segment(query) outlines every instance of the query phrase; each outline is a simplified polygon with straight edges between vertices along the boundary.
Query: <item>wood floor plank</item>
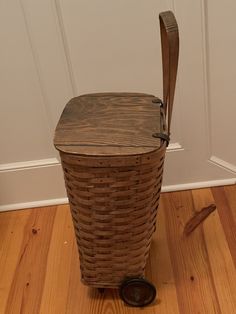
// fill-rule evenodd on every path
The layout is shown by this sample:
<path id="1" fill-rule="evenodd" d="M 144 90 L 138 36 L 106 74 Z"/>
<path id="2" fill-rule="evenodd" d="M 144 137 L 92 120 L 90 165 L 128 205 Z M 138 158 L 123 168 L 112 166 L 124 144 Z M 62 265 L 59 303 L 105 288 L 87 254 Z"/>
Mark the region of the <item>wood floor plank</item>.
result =
<path id="1" fill-rule="evenodd" d="M 181 314 L 214 313 L 220 313 L 220 310 L 217 298 L 211 278 L 210 268 L 207 258 L 207 253 L 206 248 L 202 234 L 201 227 L 199 227 L 188 237 L 184 236 L 183 232 L 185 224 L 193 214 L 194 210 L 191 191 L 186 191 L 182 192 L 168 193 L 163 194 L 162 203 L 166 216 L 166 226 L 167 230 L 169 247 L 171 256 L 172 264 L 174 271 L 176 285 L 178 298 L 179 308 Z"/>
<path id="2" fill-rule="evenodd" d="M 157 220 L 157 229 L 153 239 L 146 271 L 147 278 L 156 285 L 158 298 L 156 302 L 142 309 L 127 307 L 119 297 L 118 290 L 107 289 L 103 295 L 96 290 L 85 286 L 80 282 L 80 269 L 78 252 L 68 205 L 63 206 L 33 209 L 7 213 L 0 213 L 0 314 L 7 314 L 135 314 L 139 313 L 148 314 L 212 314 L 216 313 L 229 314 L 234 314 L 236 306 L 235 301 L 236 282 L 235 267 L 233 263 L 236 241 L 234 237 L 235 227 L 236 187 L 219 187 L 221 188 L 207 189 L 162 194 Z M 214 202 L 214 196 L 218 211 L 213 213 L 188 236 L 183 234 L 184 226 L 196 211 Z"/>
<path id="3" fill-rule="evenodd" d="M 15 267 L 14 275 L 8 297 L 5 313 L 7 314 L 30 313 L 39 313 L 39 310 L 44 282 L 47 260 L 47 256 L 51 238 L 51 234 L 54 221 L 54 217 L 56 212 L 56 207 L 51 207 L 50 211 L 45 208 L 32 209 L 24 229 L 24 235 L 16 268 Z"/>
<path id="4" fill-rule="evenodd" d="M 236 223 L 236 185 L 228 185 L 230 186 L 225 186 L 221 188 L 224 190 L 225 194 L 226 197 L 231 211 L 232 216 L 231 217 L 233 218 L 235 225 Z"/>
<path id="5" fill-rule="evenodd" d="M 72 254 L 70 263 L 70 267 L 69 282 L 67 297 L 66 306 L 66 310 L 65 314 L 76 314 L 80 313 L 82 314 L 85 310 L 85 308 L 88 314 L 89 312 L 88 308 L 89 306 L 88 291 L 88 287 L 85 286 L 81 283 L 80 278 L 80 271 L 79 256 L 77 248 L 77 245 L 74 237 Z"/>
<path id="6" fill-rule="evenodd" d="M 67 296 L 69 288 L 69 284 L 70 262 L 72 258 L 72 254 L 74 238 L 74 232 L 70 212 L 68 205 L 62 205 L 57 207 L 57 210 L 55 218 L 47 260 L 47 267 L 43 290 L 40 312 L 41 314 L 48 313 L 55 313 L 62 314 L 66 313 Z"/>
<path id="7" fill-rule="evenodd" d="M 0 313 L 5 313 L 5 309 L 7 302 L 9 292 L 11 287 L 11 283 L 13 279 L 15 269 L 17 265 L 18 257 L 21 247 L 23 237 L 24 229 L 25 224 L 29 216 L 30 212 L 21 210 L 23 211 L 9 212 L 0 214 L 0 277 Z"/>
<path id="8" fill-rule="evenodd" d="M 154 234 L 151 247 L 149 260 L 146 271 L 147 277 L 156 287 L 157 291 L 157 302 L 154 313 L 164 314 L 167 313 L 172 314 L 176 314 L 180 313 L 179 311 L 178 304 L 177 295 L 174 276 L 171 262 L 166 231 L 164 209 L 161 205 L 158 210 L 157 221 L 157 226 L 156 231 Z"/>
<path id="9" fill-rule="evenodd" d="M 234 193 L 228 193 L 228 199 L 224 189 L 226 188 L 222 187 L 213 187 L 212 190 L 213 195 L 218 211 L 219 215 L 226 237 L 228 244 L 234 262 L 235 268 L 236 266 L 236 224 L 235 215 L 236 217 L 235 211 L 236 213 L 235 201 L 232 199 L 236 197 L 235 191 L 235 187 L 230 191 Z"/>
<path id="10" fill-rule="evenodd" d="M 234 313 L 236 306 L 236 292 L 235 288 L 236 276 L 236 270 L 232 258 L 221 223 L 217 210 L 204 221 L 203 226 L 203 231 L 212 275 L 211 277 L 214 283 L 217 296 L 222 314 Z M 210 204 L 214 203 L 214 199 L 210 189 L 206 189 L 202 190 L 196 190 L 192 191 L 196 211 L 200 211 L 202 207 L 206 207 Z"/>
<path id="11" fill-rule="evenodd" d="M 90 298 L 91 302 L 89 308 L 91 314 L 113 314 L 117 313 L 128 314 L 133 314 L 137 313 L 137 309 L 126 306 L 123 302 L 119 297 L 118 290 L 116 289 L 107 289 L 104 294 L 104 296 L 99 295 L 99 294 L 96 290 L 92 289 L 90 289 Z M 149 308 L 144 309 L 144 314 L 153 314 L 153 310 L 151 310 L 151 313 Z M 99 300 L 99 302 L 96 301 Z"/>

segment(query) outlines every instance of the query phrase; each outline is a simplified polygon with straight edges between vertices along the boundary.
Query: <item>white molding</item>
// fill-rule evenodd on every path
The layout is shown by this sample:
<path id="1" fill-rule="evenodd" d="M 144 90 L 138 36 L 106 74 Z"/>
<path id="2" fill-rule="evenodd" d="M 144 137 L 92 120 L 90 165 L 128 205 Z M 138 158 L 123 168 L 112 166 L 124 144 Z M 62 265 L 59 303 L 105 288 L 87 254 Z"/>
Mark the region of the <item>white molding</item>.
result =
<path id="1" fill-rule="evenodd" d="M 233 179 L 228 179 L 216 180 L 200 182 L 171 185 L 163 186 L 161 192 L 163 193 L 168 192 L 172 192 L 184 190 L 189 190 L 203 188 L 207 188 L 216 186 L 220 186 L 231 185 L 236 184 L 236 178 L 231 178 Z M 45 200 L 35 201 L 31 202 L 19 203 L 3 205 L 0 206 L 0 212 L 7 211 L 24 209 L 38 207 L 42 207 L 58 205 L 63 204 L 68 204 L 68 198 L 64 197 L 65 198 L 60 198 Z"/>
<path id="2" fill-rule="evenodd" d="M 7 171 L 13 171 L 29 169 L 43 167 L 51 166 L 56 165 L 60 165 L 60 161 L 56 158 L 48 158 L 46 159 L 34 160 L 19 162 L 8 163 L 4 164 L 0 164 L 0 172 Z M 168 146 L 167 151 L 169 152 L 183 150 L 183 148 L 177 141 L 176 143 L 172 143 Z"/>
<path id="3" fill-rule="evenodd" d="M 62 12 L 61 5 L 59 1 L 58 0 L 54 0 L 55 2 L 55 11 L 58 21 L 58 25 L 62 41 L 63 45 L 64 52 L 67 64 L 67 66 L 69 74 L 71 86 L 73 94 L 73 96 L 74 98 L 77 94 L 78 96 L 78 91 L 76 83 L 76 81 L 73 69 L 71 56 L 70 54 L 68 42 L 66 35 L 65 29 Z"/>
<path id="4" fill-rule="evenodd" d="M 206 130 L 207 152 L 208 156 L 212 156 L 212 134 L 211 113 L 211 95 L 210 86 L 209 79 L 210 81 L 209 74 L 209 58 L 208 51 L 209 53 L 208 42 L 208 32 L 207 9 L 207 5 L 206 1 L 202 0 L 201 1 L 201 24 L 202 46 L 202 51 L 203 73 L 203 82 L 204 82 L 203 86 L 204 100 L 205 120 Z"/>
<path id="5" fill-rule="evenodd" d="M 60 165 L 60 161 L 56 158 L 48 158 L 46 159 L 34 160 L 19 162 L 8 163 L 4 164 L 0 164 L 0 172 L 10 171 L 14 171 L 30 169 L 35 168 L 46 167 L 56 165 Z M 184 150 L 182 146 L 177 142 L 175 143 L 170 143 L 167 149 L 168 152 Z"/>
<path id="6" fill-rule="evenodd" d="M 231 179 L 227 179 L 213 180 L 200 182 L 188 183 L 183 184 L 171 185 L 163 186 L 161 192 L 169 192 L 185 190 L 189 190 L 203 188 L 207 188 L 217 186 L 233 185 L 236 184 L 236 178 L 229 178 Z"/>
<path id="7" fill-rule="evenodd" d="M 47 124 L 48 134 L 49 138 L 50 138 L 54 128 L 53 125 L 52 114 L 48 103 L 48 99 L 46 95 L 45 88 L 42 78 L 40 61 L 37 50 L 34 44 L 33 35 L 30 26 L 29 18 L 28 17 L 26 7 L 24 1 L 25 0 L 21 0 L 20 3 L 22 13 L 26 30 L 27 35 L 29 44 L 31 49 L 32 56 L 34 61 L 35 69 L 38 80 L 38 83 L 40 88 L 43 106 L 44 111 L 45 113 Z"/>
<path id="8" fill-rule="evenodd" d="M 167 148 L 167 152 L 170 152 L 183 151 L 184 149 L 181 145 L 180 143 L 176 142 L 174 143 L 170 143 L 168 147 Z"/>
<path id="9" fill-rule="evenodd" d="M 59 165 L 60 163 L 57 158 L 47 158 L 49 159 L 33 160 L 29 161 L 17 162 L 5 164 L 0 164 L 0 172 L 13 171 L 30 169 L 35 168 L 46 167 L 55 165 Z"/>
<path id="10" fill-rule="evenodd" d="M 32 208 L 39 207 L 43 207 L 57 205 L 64 204 L 68 204 L 68 198 L 59 198 L 57 199 L 53 199 L 36 201 L 23 203 L 10 204 L 6 205 L 1 205 L 0 208 L 0 212 L 6 211 L 10 211 L 15 210 Z"/>
<path id="11" fill-rule="evenodd" d="M 221 159 L 215 156 L 211 156 L 209 160 L 209 161 L 215 165 L 216 165 L 231 173 L 235 174 L 236 172 L 236 166 L 223 160 L 224 159 Z"/>
<path id="12" fill-rule="evenodd" d="M 25 207 L 29 207 L 26 205 L 28 202 L 30 207 L 35 202 L 42 200 L 51 200 L 64 198 L 66 197 L 66 193 L 64 185 L 63 172 L 60 164 L 56 162 L 56 159 L 44 159 L 46 160 L 35 161 L 28 163 L 10 165 L 10 169 L 4 171 L 0 171 L 1 192 L 0 205 L 1 210 L 9 209 L 13 207 L 13 209 Z M 49 205 L 53 203 L 48 202 L 45 202 Z M 37 203 L 35 206 L 39 206 L 41 204 Z M 42 206 L 47 205 L 42 202 Z"/>
<path id="13" fill-rule="evenodd" d="M 44 111 L 46 116 L 49 133 L 49 137 L 52 141 L 52 135 L 61 113 L 68 100 L 75 96 L 75 91 L 68 62 L 68 58 L 62 31 L 62 27 L 55 0 L 49 1 L 38 1 L 34 2 L 26 0 L 20 0 L 21 8 L 24 19 L 29 42 L 33 58 L 42 98 L 42 108 Z M 39 32 L 39 29 L 42 29 L 42 21 L 44 20 L 44 24 L 43 27 L 48 31 L 44 32 Z"/>

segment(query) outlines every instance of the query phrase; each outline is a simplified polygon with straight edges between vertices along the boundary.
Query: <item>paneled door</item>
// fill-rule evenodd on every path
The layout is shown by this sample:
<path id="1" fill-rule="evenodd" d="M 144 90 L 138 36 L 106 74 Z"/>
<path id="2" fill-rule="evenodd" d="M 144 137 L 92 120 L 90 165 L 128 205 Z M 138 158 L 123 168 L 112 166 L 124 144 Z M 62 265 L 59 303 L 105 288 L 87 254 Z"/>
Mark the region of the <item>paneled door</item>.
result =
<path id="1" fill-rule="evenodd" d="M 162 97 L 162 78 L 158 13 L 167 10 L 173 10 L 179 23 L 180 39 L 180 59 L 171 139 L 166 160 L 163 191 L 236 183 L 236 147 L 234 143 L 236 107 L 236 90 L 235 86 L 236 66 L 234 59 L 236 52 L 236 22 L 233 15 L 236 8 L 236 3 L 232 0 L 221 1 L 153 0 L 146 1 L 126 0 L 96 0 L 92 1 L 82 0 L 1 0 L 0 5 L 0 35 L 1 45 L 0 58 L 1 144 L 0 167 L 1 202 L 0 210 L 28 207 L 66 202 L 63 178 L 58 156 L 53 146 L 53 134 L 55 126 L 65 104 L 70 98 L 84 93 L 108 91 L 131 91 L 151 93 Z"/>

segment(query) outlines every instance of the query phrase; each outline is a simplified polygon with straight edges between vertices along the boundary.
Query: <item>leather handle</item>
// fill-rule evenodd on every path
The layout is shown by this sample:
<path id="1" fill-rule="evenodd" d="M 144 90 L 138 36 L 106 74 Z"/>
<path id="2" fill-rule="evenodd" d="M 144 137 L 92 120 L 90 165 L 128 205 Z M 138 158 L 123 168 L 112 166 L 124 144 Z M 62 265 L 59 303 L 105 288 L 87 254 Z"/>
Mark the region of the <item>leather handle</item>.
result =
<path id="1" fill-rule="evenodd" d="M 171 11 L 167 11 L 159 14 L 160 26 L 162 53 L 163 78 L 163 100 L 164 110 L 167 117 L 167 122 L 168 134 L 170 134 L 171 117 L 172 115 L 174 97 L 176 81 L 178 64 L 179 50 L 179 37 L 178 26 L 174 15 Z"/>

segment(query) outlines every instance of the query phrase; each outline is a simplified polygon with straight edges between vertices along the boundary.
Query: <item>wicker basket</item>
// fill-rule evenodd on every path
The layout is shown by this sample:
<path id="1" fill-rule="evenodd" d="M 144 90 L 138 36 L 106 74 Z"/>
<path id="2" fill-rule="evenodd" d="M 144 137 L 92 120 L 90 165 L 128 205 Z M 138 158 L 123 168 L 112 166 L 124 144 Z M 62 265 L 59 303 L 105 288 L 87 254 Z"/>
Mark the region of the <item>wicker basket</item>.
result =
<path id="1" fill-rule="evenodd" d="M 65 108 L 56 129 L 54 143 L 60 153 L 75 232 L 79 251 L 82 281 L 89 286 L 101 288 L 112 288 L 119 287 L 125 278 L 144 278 L 145 267 L 149 252 L 152 235 L 155 229 L 157 211 L 161 188 L 164 160 L 168 137 L 172 104 L 169 99 L 171 95 L 169 90 L 164 104 L 157 98 L 152 95 L 135 93 L 108 93 L 83 95 L 72 99 Z M 168 34 L 167 29 L 169 18 L 173 21 L 173 14 L 168 12 L 161 15 L 165 33 L 162 37 Z M 167 110 L 169 119 L 166 124 Z"/>

